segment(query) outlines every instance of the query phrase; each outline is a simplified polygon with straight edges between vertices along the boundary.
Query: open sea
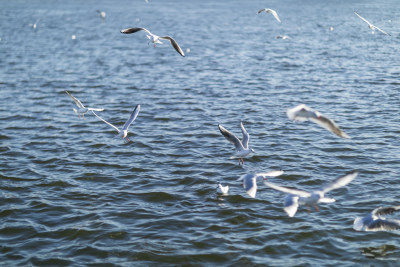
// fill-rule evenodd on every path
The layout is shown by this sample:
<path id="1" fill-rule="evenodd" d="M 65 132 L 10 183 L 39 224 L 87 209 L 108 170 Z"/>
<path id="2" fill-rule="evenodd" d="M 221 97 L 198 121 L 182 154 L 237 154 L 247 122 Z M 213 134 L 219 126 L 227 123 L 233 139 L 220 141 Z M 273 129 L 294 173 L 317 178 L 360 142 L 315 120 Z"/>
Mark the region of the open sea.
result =
<path id="1" fill-rule="evenodd" d="M 161 0 L 72 1 L 50 0 L 0 0 L 0 266 L 370 266 L 400 266 L 400 232 L 358 232 L 353 229 L 353 220 L 380 206 L 399 205 L 400 179 L 400 5 L 398 0 L 366 1 L 317 1 Z M 285 174 L 267 180 L 280 185 L 307 190 L 313 190 L 352 170 L 359 170 L 359 176 L 347 186 L 327 193 L 337 202 L 319 205 L 320 212 L 301 206 L 293 219 L 283 211 L 284 193 L 269 188 L 260 181 L 256 199 L 249 197 L 237 179 L 245 173 L 285 170 Z M 311 122 L 296 123 L 287 119 L 286 110 L 303 102 L 335 121 L 353 139 L 342 139 Z M 72 109 L 76 107 L 65 89 L 87 106 L 105 108 L 97 114 L 121 128 L 136 105 L 141 104 L 141 112 L 130 128 L 130 144 L 115 136 L 117 132 L 90 113 L 80 120 Z M 240 165 L 230 158 L 235 149 L 219 132 L 218 123 L 240 137 L 240 120 L 251 135 L 250 146 L 256 151 Z M 129 27 L 145 27 L 159 36 L 172 35 L 187 55 L 182 58 L 167 41 L 155 47 L 148 45 L 145 31 L 125 36 L 119 31 Z M 377 31 L 373 34 L 366 23 L 355 15 L 354 10 L 391 35 L 387 36 Z M 218 183 L 230 186 L 229 196 L 221 196 L 216 193 Z M 263 7 L 277 10 L 281 24 L 270 14 L 256 12 Z M 107 12 L 103 21 L 96 10 Z M 276 39 L 277 35 L 288 35 L 290 39 Z"/>

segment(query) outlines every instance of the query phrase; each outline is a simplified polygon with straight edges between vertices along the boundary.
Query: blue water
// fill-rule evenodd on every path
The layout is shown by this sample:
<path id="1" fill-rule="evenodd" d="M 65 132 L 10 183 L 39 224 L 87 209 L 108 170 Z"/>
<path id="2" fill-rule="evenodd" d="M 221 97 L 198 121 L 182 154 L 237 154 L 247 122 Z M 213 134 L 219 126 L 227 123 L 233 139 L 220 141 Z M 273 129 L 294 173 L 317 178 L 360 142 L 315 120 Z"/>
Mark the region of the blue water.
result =
<path id="1" fill-rule="evenodd" d="M 398 205 L 400 166 L 399 116 L 400 68 L 400 6 L 396 0 L 374 1 L 210 1 L 124 1 L 16 1 L 1 1 L 0 18 L 0 185 L 0 262 L 5 266 L 42 266 L 223 265 L 312 266 L 397 265 L 400 258 L 399 232 L 355 232 L 351 226 L 355 217 L 365 215 L 377 206 Z M 281 185 L 312 190 L 352 170 L 359 170 L 359 176 L 346 187 L 332 191 L 328 196 L 337 199 L 335 203 L 320 205 L 320 212 L 309 212 L 302 206 L 294 218 L 289 218 L 283 210 L 284 194 L 260 184 L 256 199 L 249 198 L 237 180 L 242 174 L 283 169 L 284 175 L 268 180 Z M 286 110 L 303 102 L 335 120 L 352 139 L 340 139 L 312 122 L 294 123 L 287 118 Z M 138 103 L 142 111 L 131 127 L 128 144 L 114 137 L 116 132 L 88 112 L 82 121 L 71 109 L 75 107 L 65 90 L 80 99 L 85 105 L 104 108 L 100 115 L 120 128 Z M 229 159 L 235 150 L 218 131 L 218 123 L 240 136 L 240 120 L 251 135 L 250 144 L 257 152 L 240 167 L 236 161 Z M 124 36 L 119 30 L 134 26 L 146 27 L 156 34 L 173 36 L 187 55 L 182 58 L 167 41 L 155 48 L 148 44 L 144 32 Z M 367 25 L 354 14 L 355 10 L 391 35 L 372 34 Z M 263 7 L 276 9 L 283 24 L 276 22 L 271 14 L 255 14 Z M 219 197 L 215 191 L 218 183 L 230 186 L 229 196 Z M 106 19 L 102 21 L 96 9 L 106 11 Z M 276 35 L 289 35 L 289 40 L 276 39 Z M 36 28 L 29 27 L 39 19 Z"/>

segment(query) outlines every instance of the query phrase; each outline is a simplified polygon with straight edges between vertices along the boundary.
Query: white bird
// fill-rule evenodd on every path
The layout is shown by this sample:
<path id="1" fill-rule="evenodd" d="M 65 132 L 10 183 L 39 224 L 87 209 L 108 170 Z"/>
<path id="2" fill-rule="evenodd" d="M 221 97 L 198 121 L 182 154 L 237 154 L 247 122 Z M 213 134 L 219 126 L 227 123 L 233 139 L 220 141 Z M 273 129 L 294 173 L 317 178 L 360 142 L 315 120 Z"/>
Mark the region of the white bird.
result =
<path id="1" fill-rule="evenodd" d="M 105 19 L 106 15 L 106 13 L 104 11 L 96 10 L 99 14 L 99 15 L 102 19 L 103 21 Z"/>
<path id="2" fill-rule="evenodd" d="M 266 177 L 275 177 L 280 175 L 284 173 L 281 169 L 280 171 L 273 171 L 265 173 L 257 173 L 255 174 L 251 173 L 243 175 L 237 180 L 239 181 L 243 181 L 243 186 L 247 194 L 253 198 L 255 198 L 257 190 L 257 180 L 258 178 L 262 178 L 266 181 Z"/>
<path id="3" fill-rule="evenodd" d="M 386 219 L 383 215 L 391 214 L 396 211 L 400 210 L 400 206 L 393 206 L 389 207 L 380 207 L 373 210 L 370 214 L 365 217 L 357 217 L 354 221 L 353 228 L 357 231 L 384 231 L 395 230 L 400 228 L 400 220 L 394 219 Z"/>
<path id="4" fill-rule="evenodd" d="M 182 56 L 184 57 L 185 55 L 183 51 L 178 44 L 173 38 L 168 36 L 162 37 L 156 35 L 151 33 L 150 31 L 144 28 L 136 27 L 132 28 L 129 28 L 121 30 L 121 33 L 127 34 L 131 34 L 142 30 L 148 33 L 147 37 L 154 45 L 155 48 L 156 44 L 161 44 L 163 43 L 159 40 L 161 39 L 168 40 L 176 51 Z"/>
<path id="5" fill-rule="evenodd" d="M 131 114 L 129 119 L 126 121 L 121 130 L 112 124 L 108 122 L 99 116 L 94 112 L 92 111 L 93 114 L 101 120 L 113 128 L 118 132 L 118 135 L 115 137 L 121 137 L 126 143 L 131 141 L 127 136 L 129 131 L 128 130 L 129 127 L 136 118 L 138 116 L 140 109 L 140 105 L 137 105 Z"/>
<path id="6" fill-rule="evenodd" d="M 304 104 L 302 104 L 290 109 L 287 110 L 287 114 L 288 118 L 295 121 L 300 121 L 298 122 L 309 120 L 317 124 L 335 134 L 340 137 L 345 138 L 351 138 L 345 133 L 344 133 L 334 121 L 324 116 L 320 113 L 310 108 Z"/>
<path id="7" fill-rule="evenodd" d="M 33 24 L 29 24 L 29 26 L 30 26 L 34 29 L 38 28 L 37 27 L 37 25 L 40 20 L 41 19 L 37 19 L 35 23 Z"/>
<path id="8" fill-rule="evenodd" d="M 218 184 L 217 193 L 224 195 L 228 195 L 229 187 L 230 186 L 223 186 L 220 184 Z"/>
<path id="9" fill-rule="evenodd" d="M 358 171 L 354 171 L 336 179 L 332 182 L 314 191 L 310 192 L 294 189 L 284 187 L 276 185 L 272 183 L 264 181 L 264 184 L 272 188 L 289 194 L 284 201 L 284 211 L 290 216 L 288 217 L 293 217 L 296 213 L 299 205 L 307 205 L 307 207 L 312 205 L 318 212 L 319 210 L 317 203 L 330 203 L 335 202 L 335 199 L 329 198 L 324 197 L 325 194 L 330 191 L 344 186 L 351 182 L 358 174 Z"/>
<path id="10" fill-rule="evenodd" d="M 265 8 L 261 9 L 256 13 L 259 14 L 264 11 L 267 13 L 271 13 L 274 16 L 277 21 L 281 23 L 281 20 L 280 20 L 276 11 L 268 8 Z"/>
<path id="11" fill-rule="evenodd" d="M 276 39 L 282 39 L 283 40 L 290 39 L 290 37 L 286 35 L 280 35 L 276 36 Z"/>
<path id="12" fill-rule="evenodd" d="M 223 136 L 230 142 L 235 145 L 236 152 L 234 156 L 231 158 L 238 158 L 239 164 L 239 166 L 241 162 L 243 165 L 244 161 L 243 158 L 255 151 L 253 149 L 248 147 L 250 137 L 248 133 L 244 127 L 242 121 L 241 124 L 242 136 L 242 141 L 238 140 L 240 139 L 227 130 L 221 125 L 218 125 L 220 131 Z"/>
<path id="13" fill-rule="evenodd" d="M 89 111 L 102 111 L 105 109 L 101 108 L 86 108 L 77 98 L 73 96 L 67 91 L 65 91 L 72 99 L 78 107 L 78 109 L 73 109 L 76 114 L 78 114 L 79 118 L 80 118 L 81 113 L 83 118 L 84 119 L 85 119 L 84 114 Z"/>
<path id="14" fill-rule="evenodd" d="M 390 37 L 390 34 L 386 32 L 375 26 L 368 21 L 356 12 L 354 12 L 358 17 L 368 24 L 369 27 L 372 31 L 373 34 L 375 30 L 377 30 L 381 32 L 386 35 L 389 35 Z"/>

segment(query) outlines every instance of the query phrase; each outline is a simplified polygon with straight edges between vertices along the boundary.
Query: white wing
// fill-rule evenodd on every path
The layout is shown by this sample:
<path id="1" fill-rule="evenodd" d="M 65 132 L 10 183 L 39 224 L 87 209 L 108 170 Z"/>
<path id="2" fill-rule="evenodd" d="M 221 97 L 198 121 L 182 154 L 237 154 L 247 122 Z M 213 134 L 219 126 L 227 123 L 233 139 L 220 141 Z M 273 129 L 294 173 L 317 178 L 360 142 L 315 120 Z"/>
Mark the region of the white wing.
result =
<path id="1" fill-rule="evenodd" d="M 295 195 L 302 197 L 310 197 L 311 195 L 310 193 L 305 191 L 294 189 L 284 187 L 276 185 L 272 183 L 265 181 L 264 180 L 264 184 L 276 190 L 290 194 Z"/>
<path id="2" fill-rule="evenodd" d="M 274 16 L 277 21 L 281 23 L 281 21 L 278 16 L 277 12 L 275 10 L 271 10 L 272 15 Z"/>
<path id="3" fill-rule="evenodd" d="M 142 30 L 147 32 L 148 34 L 153 35 L 150 31 L 144 28 L 138 27 L 132 27 L 134 28 L 129 28 L 121 30 L 120 32 L 125 34 L 129 34 L 137 32 Z"/>
<path id="4" fill-rule="evenodd" d="M 344 186 L 351 182 L 358 174 L 357 170 L 349 173 L 334 180 L 333 182 L 322 187 L 319 191 L 321 191 L 324 193 Z"/>
<path id="5" fill-rule="evenodd" d="M 375 26 L 373 27 L 378 30 L 384 34 L 387 35 L 392 36 L 390 34 Z"/>
<path id="6" fill-rule="evenodd" d="M 115 126 L 105 120 L 99 116 L 93 111 L 91 112 L 98 118 L 104 122 L 112 127 L 119 133 L 120 133 L 120 130 Z"/>
<path id="7" fill-rule="evenodd" d="M 244 148 L 247 149 L 248 149 L 248 146 L 250 137 L 248 133 L 244 127 L 242 121 L 240 125 L 241 126 L 242 134 L 242 140 L 241 142 Z"/>
<path id="8" fill-rule="evenodd" d="M 218 125 L 219 129 L 221 133 L 227 140 L 233 144 L 234 144 L 236 150 L 239 151 L 244 150 L 244 148 L 241 142 L 237 137 L 227 130 L 221 125 Z"/>
<path id="9" fill-rule="evenodd" d="M 356 12 L 354 11 L 355 14 L 365 22 L 369 25 L 370 25 L 374 27 L 374 25 L 373 25 L 368 21 Z"/>
<path id="10" fill-rule="evenodd" d="M 298 204 L 299 196 L 290 194 L 289 195 L 285 197 L 284 204 L 284 210 L 288 215 L 289 217 L 293 217 L 296 213 L 299 205 Z"/>
<path id="11" fill-rule="evenodd" d="M 135 120 L 139 113 L 140 109 L 140 105 L 137 105 L 131 114 L 130 118 L 127 120 L 123 127 L 123 130 L 127 130 L 132 122 Z"/>
<path id="12" fill-rule="evenodd" d="M 104 109 L 102 108 L 86 108 L 90 111 L 104 111 Z"/>
<path id="13" fill-rule="evenodd" d="M 83 104 L 76 98 L 73 96 L 67 91 L 65 91 L 73 100 L 78 107 L 81 108 L 85 108 Z"/>
<path id="14" fill-rule="evenodd" d="M 168 36 L 164 37 L 159 37 L 159 39 L 164 39 L 169 40 L 174 49 L 182 56 L 184 57 L 185 55 L 183 51 L 178 44 L 174 39 Z"/>
<path id="15" fill-rule="evenodd" d="M 346 133 L 342 131 L 336 123 L 332 120 L 318 113 L 319 116 L 316 118 L 309 118 L 309 120 L 317 124 L 331 132 L 336 135 L 340 137 L 349 139 L 351 137 L 346 134 Z"/>
<path id="16" fill-rule="evenodd" d="M 272 177 L 276 177 L 281 175 L 285 172 L 281 170 L 277 171 L 272 171 L 264 173 L 256 173 L 256 176 L 260 176 L 265 177 L 265 176 Z"/>

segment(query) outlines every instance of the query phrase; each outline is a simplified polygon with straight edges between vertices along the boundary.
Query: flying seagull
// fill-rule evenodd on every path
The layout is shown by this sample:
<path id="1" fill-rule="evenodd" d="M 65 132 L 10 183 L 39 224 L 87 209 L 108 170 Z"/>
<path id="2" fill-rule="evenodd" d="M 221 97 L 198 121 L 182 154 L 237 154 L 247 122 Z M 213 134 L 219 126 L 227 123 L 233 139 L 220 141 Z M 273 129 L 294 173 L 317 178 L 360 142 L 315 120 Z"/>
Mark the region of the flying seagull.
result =
<path id="1" fill-rule="evenodd" d="M 267 13 L 271 13 L 274 16 L 277 21 L 281 23 L 281 20 L 280 20 L 276 11 L 268 8 L 265 8 L 261 9 L 256 13 L 259 14 L 264 11 Z"/>
<path id="2" fill-rule="evenodd" d="M 392 206 L 390 207 L 380 207 L 373 210 L 370 214 L 365 217 L 357 217 L 354 221 L 353 228 L 357 231 L 386 231 L 395 230 L 400 228 L 400 220 L 392 219 L 386 219 L 384 216 L 388 214 L 391 214 L 396 211 L 400 210 L 400 206 Z"/>
<path id="3" fill-rule="evenodd" d="M 324 116 L 320 113 L 310 108 L 304 104 L 302 104 L 290 109 L 287 110 L 287 115 L 289 119 L 296 121 L 304 121 L 309 120 L 317 124 L 333 133 L 340 137 L 345 138 L 351 138 L 347 134 L 342 131 L 334 121 Z"/>
<path id="4" fill-rule="evenodd" d="M 248 133 L 244 127 L 242 122 L 240 123 L 241 127 L 243 138 L 242 136 L 242 141 L 241 141 L 233 134 L 227 130 L 221 125 L 218 125 L 220 131 L 223 136 L 230 142 L 235 145 L 236 153 L 231 157 L 234 158 L 238 158 L 239 164 L 239 165 L 244 163 L 244 162 L 243 158 L 255 151 L 253 149 L 248 147 L 250 137 Z"/>
<path id="5" fill-rule="evenodd" d="M 223 186 L 220 184 L 218 184 L 217 193 L 224 195 L 228 195 L 229 187 L 230 186 Z"/>
<path id="6" fill-rule="evenodd" d="M 299 205 L 307 205 L 308 207 L 312 205 L 318 212 L 319 210 L 317 203 L 330 203 L 335 202 L 335 199 L 329 198 L 324 197 L 325 193 L 330 191 L 344 186 L 351 182 L 358 174 L 358 171 L 354 171 L 336 179 L 332 182 L 314 191 L 310 192 L 294 189 L 284 187 L 276 185 L 272 183 L 264 181 L 264 184 L 272 188 L 289 194 L 286 197 L 284 201 L 284 210 L 288 215 L 289 217 L 293 217 L 296 213 Z"/>
<path id="7" fill-rule="evenodd" d="M 132 141 L 127 137 L 128 133 L 128 129 L 129 127 L 136 118 L 138 116 L 140 109 L 140 105 L 137 105 L 131 114 L 130 118 L 127 120 L 121 130 L 117 128 L 117 127 L 110 123 L 105 120 L 92 111 L 94 115 L 107 124 L 113 128 L 118 132 L 118 135 L 115 137 L 121 137 L 126 143 Z"/>
<path id="8" fill-rule="evenodd" d="M 38 21 L 39 23 L 40 19 L 37 19 L 35 23 L 31 24 L 28 25 L 30 26 L 34 29 L 38 28 L 37 27 Z"/>
<path id="9" fill-rule="evenodd" d="M 106 16 L 106 13 L 104 11 L 96 10 L 99 14 L 100 17 L 104 20 Z"/>
<path id="10" fill-rule="evenodd" d="M 105 109 L 101 108 L 86 108 L 77 98 L 73 96 L 67 91 L 65 91 L 72 99 L 78 107 L 78 109 L 73 109 L 76 114 L 78 114 L 79 118 L 80 118 L 81 113 L 83 118 L 84 119 L 85 119 L 84 114 L 89 111 L 102 111 Z"/>
<path id="11" fill-rule="evenodd" d="M 243 181 L 243 186 L 247 194 L 253 198 L 255 198 L 257 190 L 257 180 L 258 178 L 262 178 L 266 181 L 266 177 L 274 177 L 279 176 L 284 173 L 281 169 L 280 171 L 272 171 L 265 173 L 251 173 L 243 175 L 237 180 L 239 181 Z"/>
<path id="12" fill-rule="evenodd" d="M 368 24 L 369 27 L 372 31 L 373 34 L 375 30 L 376 29 L 386 35 L 389 35 L 390 37 L 390 34 L 386 32 L 375 26 L 368 21 L 356 12 L 354 12 L 358 17 Z"/>
<path id="13" fill-rule="evenodd" d="M 129 28 L 121 30 L 121 33 L 128 34 L 134 33 L 142 30 L 148 33 L 147 37 L 154 45 L 155 48 L 156 44 L 161 44 L 163 43 L 159 40 L 161 39 L 168 40 L 176 51 L 182 56 L 184 57 L 185 55 L 183 51 L 178 44 L 173 38 L 168 36 L 162 37 L 152 34 L 150 31 L 144 28 L 136 27 L 132 28 Z"/>

